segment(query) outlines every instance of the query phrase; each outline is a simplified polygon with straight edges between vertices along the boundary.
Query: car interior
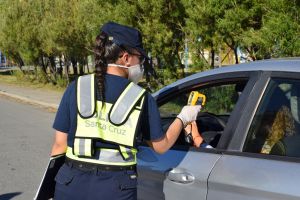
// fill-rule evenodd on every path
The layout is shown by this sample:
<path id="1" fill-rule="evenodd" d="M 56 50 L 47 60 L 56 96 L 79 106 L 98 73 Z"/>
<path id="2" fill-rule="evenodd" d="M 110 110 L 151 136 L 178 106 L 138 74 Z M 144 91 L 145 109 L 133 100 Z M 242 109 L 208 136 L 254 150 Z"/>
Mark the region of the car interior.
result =
<path id="1" fill-rule="evenodd" d="M 275 80 L 270 82 L 253 120 L 244 149 L 247 152 L 277 155 L 285 156 L 300 157 L 300 153 L 299 149 L 300 145 L 300 134 L 299 129 L 300 125 L 299 121 L 300 107 L 300 83 L 287 80 Z"/>
<path id="2" fill-rule="evenodd" d="M 233 110 L 248 80 L 239 80 L 237 81 L 232 81 L 223 83 L 219 83 L 207 85 L 190 90 L 179 92 L 169 97 L 168 100 L 161 104 L 159 104 L 159 108 L 161 116 L 161 119 L 164 131 L 166 131 L 170 125 L 179 113 L 183 106 L 187 105 L 188 99 L 191 91 L 197 91 L 206 96 L 206 103 L 199 114 L 196 121 L 199 131 L 204 140 L 205 143 L 215 148 L 216 147 L 223 132 L 226 126 L 231 113 Z M 193 145 L 185 142 L 185 134 L 183 130 L 175 144 L 174 147 L 188 147 Z"/>

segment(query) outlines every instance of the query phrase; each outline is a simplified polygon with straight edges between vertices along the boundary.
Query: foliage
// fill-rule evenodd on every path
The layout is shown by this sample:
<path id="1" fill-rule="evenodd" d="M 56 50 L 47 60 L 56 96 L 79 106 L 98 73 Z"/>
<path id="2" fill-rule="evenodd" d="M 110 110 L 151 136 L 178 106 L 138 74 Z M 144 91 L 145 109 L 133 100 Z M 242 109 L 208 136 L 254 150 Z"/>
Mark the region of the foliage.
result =
<path id="1" fill-rule="evenodd" d="M 68 84 L 70 69 L 76 78 L 77 74 L 88 73 L 83 70 L 87 64 L 88 56 L 93 54 L 89 50 L 93 48 L 94 38 L 99 32 L 99 28 L 108 20 L 135 27 L 142 32 L 145 49 L 149 52 L 155 64 L 161 71 L 160 78 L 166 84 L 185 76 L 181 59 L 186 41 L 193 63 L 190 68 L 192 72 L 206 70 L 214 67 L 214 58 L 223 46 L 227 46 L 235 52 L 236 63 L 238 63 L 237 54 L 238 48 L 247 53 L 254 60 L 274 57 L 293 56 L 300 56 L 300 4 L 298 0 L 222 0 L 140 0 L 136 1 L 130 0 L 110 0 L 104 1 L 97 0 L 0 0 L 0 48 L 6 55 L 11 60 L 22 70 L 24 65 L 31 65 L 39 68 L 35 72 L 43 75 L 35 75 L 37 80 L 63 85 Z M 204 50 L 210 50 L 210 62 L 204 58 Z"/>
<path id="2" fill-rule="evenodd" d="M 205 106 L 203 110 L 204 112 L 207 111 L 211 112 L 215 114 L 228 114 L 232 111 L 234 107 L 236 102 L 234 102 L 233 96 L 236 94 L 235 89 L 235 85 L 227 85 L 223 86 L 219 86 L 207 89 L 205 89 L 201 90 L 201 93 L 205 94 L 207 98 L 209 100 Z"/>

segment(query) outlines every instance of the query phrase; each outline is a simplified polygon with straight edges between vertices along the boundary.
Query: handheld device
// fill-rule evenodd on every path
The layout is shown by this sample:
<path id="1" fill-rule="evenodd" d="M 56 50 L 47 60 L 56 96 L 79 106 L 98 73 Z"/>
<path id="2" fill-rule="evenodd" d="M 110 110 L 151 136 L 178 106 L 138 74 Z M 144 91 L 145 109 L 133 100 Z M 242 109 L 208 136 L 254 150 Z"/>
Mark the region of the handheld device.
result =
<path id="1" fill-rule="evenodd" d="M 203 107 L 205 105 L 206 101 L 206 96 L 203 94 L 197 91 L 192 91 L 189 96 L 188 100 L 187 105 L 192 106 L 197 105 L 201 105 Z M 191 133 L 187 133 L 186 135 L 185 133 L 185 141 L 190 144 L 194 143 L 193 142 L 193 138 Z"/>
<path id="2" fill-rule="evenodd" d="M 192 91 L 189 96 L 187 105 L 192 105 L 190 106 L 197 105 L 201 105 L 203 107 L 205 105 L 206 101 L 206 96 L 203 94 L 197 91 Z"/>

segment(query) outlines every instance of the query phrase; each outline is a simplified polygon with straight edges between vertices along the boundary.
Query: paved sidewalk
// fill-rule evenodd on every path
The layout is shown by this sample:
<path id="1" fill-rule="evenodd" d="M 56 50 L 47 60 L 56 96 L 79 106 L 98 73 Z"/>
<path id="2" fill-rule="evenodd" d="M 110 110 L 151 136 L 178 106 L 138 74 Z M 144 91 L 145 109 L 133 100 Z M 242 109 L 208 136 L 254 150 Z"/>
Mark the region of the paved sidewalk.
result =
<path id="1" fill-rule="evenodd" d="M 41 88 L 36 88 L 24 87 L 16 85 L 4 83 L 0 83 L 0 97 L 3 96 L 9 97 L 24 102 L 37 105 L 42 107 L 49 108 L 53 110 L 57 110 L 60 101 L 63 94 L 63 92 L 44 90 Z"/>

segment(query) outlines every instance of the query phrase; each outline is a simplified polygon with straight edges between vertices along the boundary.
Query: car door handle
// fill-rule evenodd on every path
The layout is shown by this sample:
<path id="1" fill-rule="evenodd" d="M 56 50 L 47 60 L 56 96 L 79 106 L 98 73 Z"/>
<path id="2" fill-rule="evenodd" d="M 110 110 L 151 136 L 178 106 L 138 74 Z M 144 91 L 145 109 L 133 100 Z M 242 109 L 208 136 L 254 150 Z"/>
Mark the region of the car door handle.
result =
<path id="1" fill-rule="evenodd" d="M 167 173 L 167 178 L 172 181 L 175 182 L 184 184 L 191 183 L 195 180 L 195 178 L 191 173 L 187 172 L 183 169 L 177 168 L 173 168 L 172 170 Z"/>

